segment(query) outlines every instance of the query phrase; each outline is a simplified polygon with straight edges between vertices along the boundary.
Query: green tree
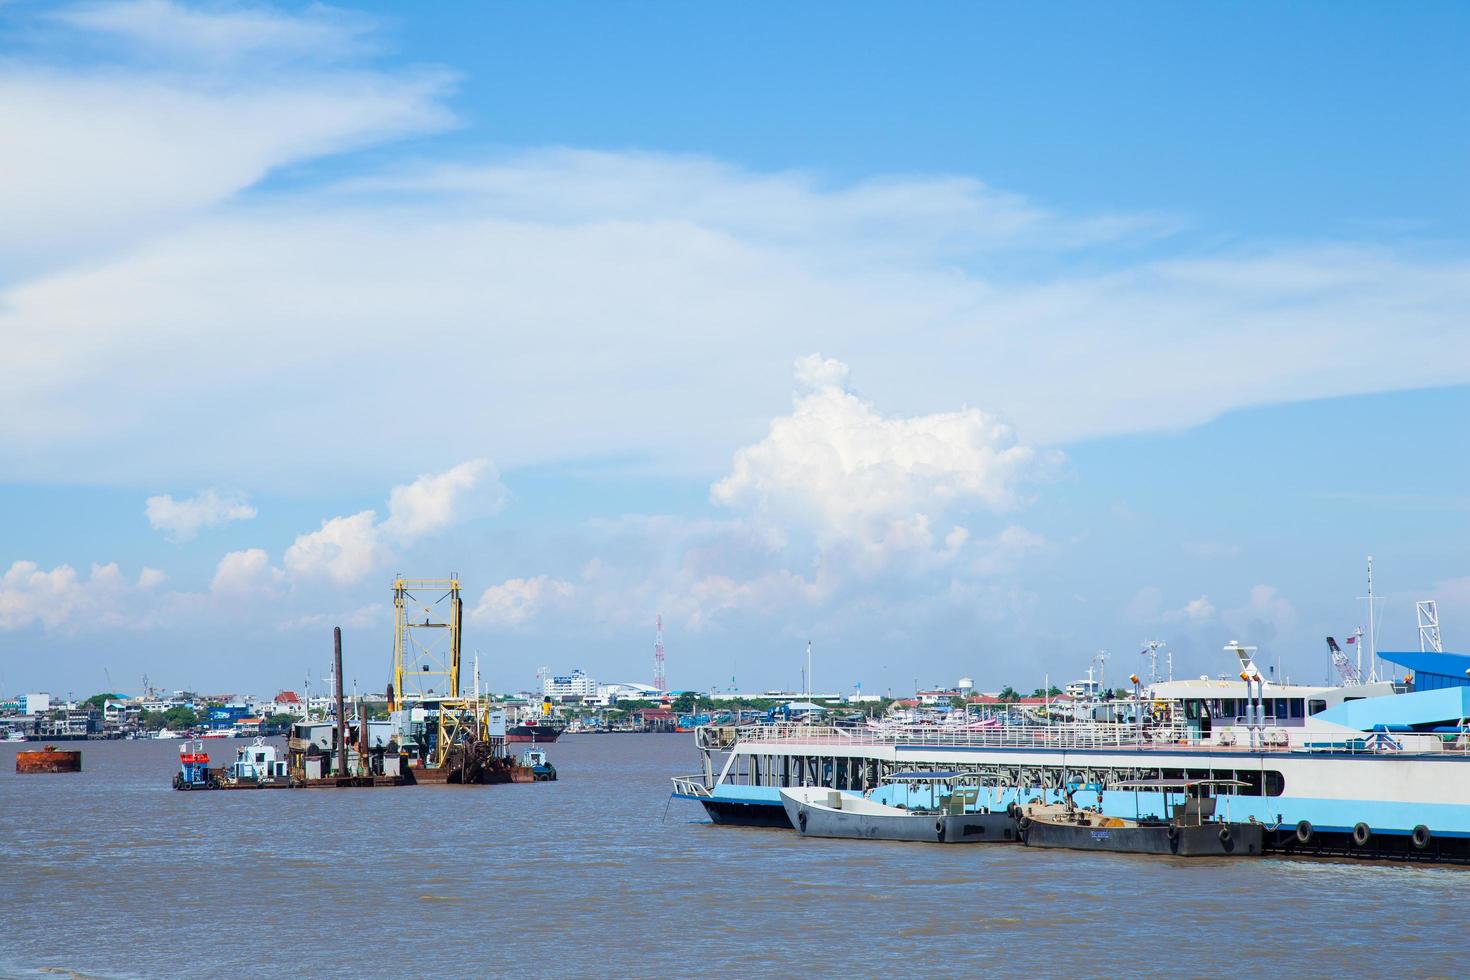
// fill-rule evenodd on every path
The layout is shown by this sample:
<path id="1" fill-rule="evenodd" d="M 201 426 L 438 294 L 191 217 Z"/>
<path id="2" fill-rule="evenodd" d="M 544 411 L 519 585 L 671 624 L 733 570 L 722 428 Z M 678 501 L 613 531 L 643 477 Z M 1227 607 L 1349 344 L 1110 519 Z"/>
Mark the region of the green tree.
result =
<path id="1" fill-rule="evenodd" d="M 102 709 L 107 701 L 120 701 L 124 699 L 122 695 L 114 693 L 98 693 L 88 698 L 82 702 L 81 707 L 89 709 Z"/>
<path id="2" fill-rule="evenodd" d="M 270 727 L 289 727 L 295 720 L 294 716 L 288 713 L 279 713 L 268 716 L 265 720 L 265 724 Z"/>
<path id="3" fill-rule="evenodd" d="M 999 696 L 999 700 L 1003 702 L 1008 702 L 1012 703 L 1020 700 L 1020 694 L 1008 685 L 1001 690 Z"/>

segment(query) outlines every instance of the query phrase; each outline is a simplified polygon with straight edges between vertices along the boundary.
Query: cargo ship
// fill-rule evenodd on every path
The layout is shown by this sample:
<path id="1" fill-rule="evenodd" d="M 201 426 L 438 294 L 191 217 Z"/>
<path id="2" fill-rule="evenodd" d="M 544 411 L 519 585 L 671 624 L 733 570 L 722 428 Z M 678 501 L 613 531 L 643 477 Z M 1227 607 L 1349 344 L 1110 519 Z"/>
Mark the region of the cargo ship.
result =
<path id="1" fill-rule="evenodd" d="M 538 723 L 523 723 L 508 727 L 506 735 L 506 743 L 530 743 L 541 744 L 555 742 L 563 731 L 562 727 L 557 725 Z"/>

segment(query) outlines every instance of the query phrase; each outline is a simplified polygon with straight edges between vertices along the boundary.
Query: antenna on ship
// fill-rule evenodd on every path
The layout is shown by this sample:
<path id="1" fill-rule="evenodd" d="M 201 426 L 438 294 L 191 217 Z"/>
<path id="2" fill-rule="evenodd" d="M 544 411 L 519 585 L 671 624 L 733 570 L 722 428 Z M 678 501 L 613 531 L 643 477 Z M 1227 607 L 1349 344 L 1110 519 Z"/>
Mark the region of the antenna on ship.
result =
<path id="1" fill-rule="evenodd" d="M 1373 559 L 1370 554 L 1367 558 L 1367 595 L 1359 598 L 1368 601 L 1368 626 L 1367 637 L 1369 645 L 1369 672 L 1368 679 L 1370 683 L 1378 680 L 1376 660 L 1375 611 L 1376 600 L 1373 589 Z M 1362 644 L 1360 639 L 1358 657 L 1359 659 L 1358 668 L 1361 675 Z M 1358 630 L 1358 635 L 1362 637 L 1362 631 Z"/>
<path id="2" fill-rule="evenodd" d="M 654 667 L 653 686 L 661 693 L 666 692 L 665 655 L 662 630 L 661 614 L 657 614 L 656 619 L 656 635 L 654 651 Z"/>
<path id="3" fill-rule="evenodd" d="M 1443 652 L 1436 600 L 1420 600 L 1416 604 L 1416 614 L 1421 652 Z"/>
<path id="4" fill-rule="evenodd" d="M 1158 669 L 1158 651 L 1165 646 L 1165 641 L 1149 640 L 1144 642 L 1146 649 L 1140 652 L 1140 656 L 1147 656 L 1150 660 L 1150 685 L 1156 684 L 1159 680 Z M 1172 655 L 1169 655 L 1169 679 L 1172 680 Z"/>

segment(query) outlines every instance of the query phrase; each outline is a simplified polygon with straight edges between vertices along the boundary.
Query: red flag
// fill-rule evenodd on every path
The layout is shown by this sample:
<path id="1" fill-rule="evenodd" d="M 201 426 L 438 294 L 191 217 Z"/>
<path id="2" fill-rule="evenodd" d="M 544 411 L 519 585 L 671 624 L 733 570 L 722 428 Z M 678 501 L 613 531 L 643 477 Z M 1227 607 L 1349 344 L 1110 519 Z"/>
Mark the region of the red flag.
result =
<path id="1" fill-rule="evenodd" d="M 1356 636 L 1350 636 L 1344 641 L 1348 644 L 1354 644 L 1356 641 Z"/>

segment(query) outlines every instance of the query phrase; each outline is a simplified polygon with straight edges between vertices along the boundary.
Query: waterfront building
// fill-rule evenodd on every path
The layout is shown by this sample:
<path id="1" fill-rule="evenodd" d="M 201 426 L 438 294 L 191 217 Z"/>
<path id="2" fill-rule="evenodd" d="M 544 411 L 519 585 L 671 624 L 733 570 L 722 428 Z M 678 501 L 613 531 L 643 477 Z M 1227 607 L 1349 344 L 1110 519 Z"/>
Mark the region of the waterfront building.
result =
<path id="1" fill-rule="evenodd" d="M 585 698 L 597 698 L 599 685 L 596 680 L 586 674 L 580 669 L 574 669 L 570 675 L 547 676 L 543 681 L 542 695 L 557 701 L 581 701 Z"/>

